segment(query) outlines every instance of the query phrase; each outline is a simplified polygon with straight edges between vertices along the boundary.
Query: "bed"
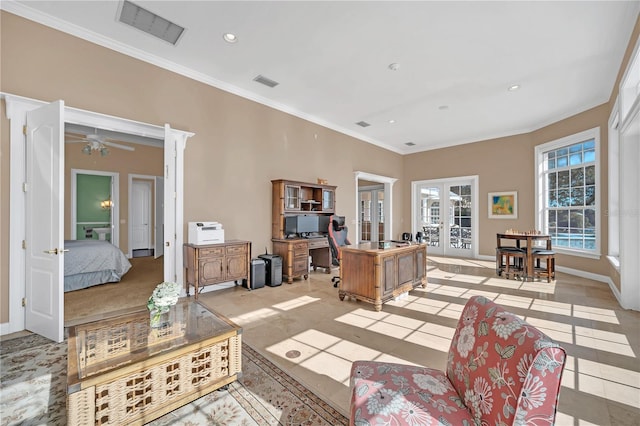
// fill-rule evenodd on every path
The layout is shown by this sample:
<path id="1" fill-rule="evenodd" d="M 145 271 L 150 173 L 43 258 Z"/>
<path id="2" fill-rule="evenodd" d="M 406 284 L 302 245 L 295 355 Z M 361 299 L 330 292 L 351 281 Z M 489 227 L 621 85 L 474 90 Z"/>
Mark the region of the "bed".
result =
<path id="1" fill-rule="evenodd" d="M 81 289 L 109 282 L 119 282 L 124 274 L 131 268 L 131 264 L 122 251 L 108 241 L 96 240 L 65 240 L 65 249 L 69 251 L 64 254 L 64 292 Z"/>

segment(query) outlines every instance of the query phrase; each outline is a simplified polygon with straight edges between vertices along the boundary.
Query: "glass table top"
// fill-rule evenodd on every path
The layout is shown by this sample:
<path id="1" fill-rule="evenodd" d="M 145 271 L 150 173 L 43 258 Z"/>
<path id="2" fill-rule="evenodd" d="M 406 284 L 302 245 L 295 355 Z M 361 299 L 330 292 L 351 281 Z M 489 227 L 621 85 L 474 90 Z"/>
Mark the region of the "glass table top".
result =
<path id="1" fill-rule="evenodd" d="M 212 312 L 192 298 L 183 298 L 162 317 L 158 327 L 150 327 L 150 312 L 146 309 L 106 319 L 78 325 L 69 328 L 69 357 L 75 357 L 69 360 L 69 386 L 92 376 L 104 373 L 167 352 L 227 334 L 236 335 L 241 332 L 241 328 L 222 316 Z"/>

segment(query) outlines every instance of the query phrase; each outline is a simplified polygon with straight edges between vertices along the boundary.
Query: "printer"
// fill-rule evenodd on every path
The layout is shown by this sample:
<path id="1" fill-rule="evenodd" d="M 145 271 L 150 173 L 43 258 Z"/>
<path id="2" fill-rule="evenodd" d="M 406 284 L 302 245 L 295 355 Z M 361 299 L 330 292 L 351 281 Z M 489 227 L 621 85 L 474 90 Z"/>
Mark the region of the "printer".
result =
<path id="1" fill-rule="evenodd" d="M 204 221 L 200 222 L 188 222 L 188 243 L 196 245 L 202 245 L 224 243 L 224 231 L 221 224 L 217 222 L 207 222 Z"/>

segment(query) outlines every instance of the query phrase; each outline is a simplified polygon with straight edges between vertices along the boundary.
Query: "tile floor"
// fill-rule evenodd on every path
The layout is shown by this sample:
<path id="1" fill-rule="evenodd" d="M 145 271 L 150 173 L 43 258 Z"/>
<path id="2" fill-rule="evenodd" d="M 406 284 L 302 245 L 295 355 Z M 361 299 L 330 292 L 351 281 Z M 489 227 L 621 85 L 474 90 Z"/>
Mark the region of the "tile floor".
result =
<path id="1" fill-rule="evenodd" d="M 330 281 L 332 275 L 319 271 L 312 273 L 307 281 L 299 280 L 277 287 L 266 287 L 249 291 L 239 286 L 201 294 L 198 299 L 242 326 L 244 340 L 347 415 L 349 400 L 348 378 L 351 362 L 357 359 L 380 359 L 431 366 L 444 369 L 449 345 L 458 318 L 468 296 L 481 294 L 496 301 L 524 318 L 564 346 L 569 355 L 563 378 L 557 421 L 557 425 L 640 425 L 640 312 L 621 310 L 607 284 L 558 273 L 556 282 L 524 282 L 496 277 L 494 262 L 436 257 L 430 257 L 428 264 L 428 285 L 383 306 L 382 312 L 375 312 L 372 305 L 349 299 L 340 301 Z"/>

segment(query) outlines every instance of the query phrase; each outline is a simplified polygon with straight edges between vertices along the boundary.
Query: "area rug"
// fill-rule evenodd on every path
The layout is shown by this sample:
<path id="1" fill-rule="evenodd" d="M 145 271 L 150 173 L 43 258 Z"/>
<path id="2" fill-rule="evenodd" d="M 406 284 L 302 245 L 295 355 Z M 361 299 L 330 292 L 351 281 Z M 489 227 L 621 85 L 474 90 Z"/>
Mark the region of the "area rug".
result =
<path id="1" fill-rule="evenodd" d="M 294 379 L 243 342 L 243 358 L 242 377 L 225 389 L 212 392 L 153 421 L 149 425 L 204 425 L 237 426 L 262 425 L 321 425 L 325 426 L 348 425 L 348 419 Z M 30 335 L 0 342 L 0 425 L 66 425 L 66 365 L 67 349 L 66 342 L 58 344 L 36 335 Z"/>

